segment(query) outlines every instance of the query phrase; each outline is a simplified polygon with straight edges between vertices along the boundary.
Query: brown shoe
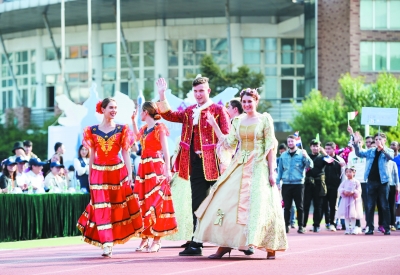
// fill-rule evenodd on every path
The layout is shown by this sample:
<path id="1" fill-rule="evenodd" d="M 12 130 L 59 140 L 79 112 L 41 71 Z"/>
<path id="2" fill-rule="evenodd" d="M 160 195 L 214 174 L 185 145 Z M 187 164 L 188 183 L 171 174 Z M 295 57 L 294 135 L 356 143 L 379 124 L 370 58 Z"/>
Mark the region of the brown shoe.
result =
<path id="1" fill-rule="evenodd" d="M 275 258 L 275 251 L 268 251 L 267 256 L 267 260 L 274 260 Z"/>

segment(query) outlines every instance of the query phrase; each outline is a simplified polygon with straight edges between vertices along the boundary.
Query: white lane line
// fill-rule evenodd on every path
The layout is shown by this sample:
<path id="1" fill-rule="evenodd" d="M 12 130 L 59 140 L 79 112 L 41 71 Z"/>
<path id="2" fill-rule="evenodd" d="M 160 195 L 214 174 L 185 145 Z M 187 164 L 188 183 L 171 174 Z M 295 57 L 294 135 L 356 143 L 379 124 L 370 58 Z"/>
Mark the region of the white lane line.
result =
<path id="1" fill-rule="evenodd" d="M 358 263 L 350 265 L 345 266 L 338 268 L 328 270 L 316 273 L 308 274 L 311 275 L 324 274 L 336 271 L 345 269 L 362 265 L 369 264 L 375 262 L 377 262 L 391 259 L 395 258 L 400 257 L 400 254 L 398 254 L 393 256 L 380 259 L 370 260 L 370 261 Z"/>
<path id="2" fill-rule="evenodd" d="M 31 275 L 37 275 L 54 274 L 68 272 L 74 271 L 91 268 L 100 266 L 116 264 L 131 262 L 138 261 L 147 261 L 152 258 L 139 258 L 134 259 L 124 260 L 110 262 L 106 262 L 92 265 L 87 265 L 87 264 L 83 267 L 78 268 L 61 270 L 57 271 L 52 271 L 40 273 L 31 273 Z M 174 257 L 172 255 L 171 256 L 167 256 L 157 257 L 157 259 L 168 258 Z M 104 259 L 106 261 L 110 259 Z"/>

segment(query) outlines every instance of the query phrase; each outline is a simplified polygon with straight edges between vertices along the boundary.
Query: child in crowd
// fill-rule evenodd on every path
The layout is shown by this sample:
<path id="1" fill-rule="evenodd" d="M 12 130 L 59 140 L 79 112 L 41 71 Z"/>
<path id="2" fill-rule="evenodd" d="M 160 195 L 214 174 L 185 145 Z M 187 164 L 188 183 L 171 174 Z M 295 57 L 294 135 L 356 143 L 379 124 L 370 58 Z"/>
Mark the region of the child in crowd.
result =
<path id="1" fill-rule="evenodd" d="M 355 229 L 356 219 L 361 219 L 363 214 L 362 210 L 361 189 L 361 185 L 359 181 L 354 178 L 356 171 L 354 167 L 345 169 L 345 174 L 347 178 L 343 181 L 339 187 L 338 191 L 341 197 L 341 201 L 338 208 L 337 214 L 337 218 L 344 218 L 345 220 L 346 229 L 345 234 L 356 234 Z"/>

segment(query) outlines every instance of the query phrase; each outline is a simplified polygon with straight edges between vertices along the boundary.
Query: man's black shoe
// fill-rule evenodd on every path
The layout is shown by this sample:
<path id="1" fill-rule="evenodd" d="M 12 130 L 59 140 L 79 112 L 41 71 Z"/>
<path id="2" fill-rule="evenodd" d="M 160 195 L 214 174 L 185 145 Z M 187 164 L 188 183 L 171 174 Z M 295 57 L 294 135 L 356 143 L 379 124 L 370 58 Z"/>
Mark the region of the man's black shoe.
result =
<path id="1" fill-rule="evenodd" d="M 202 247 L 192 247 L 190 246 L 186 248 L 186 249 L 179 253 L 179 256 L 202 256 Z"/>
<path id="2" fill-rule="evenodd" d="M 301 234 L 304 234 L 305 233 L 305 229 L 304 231 L 303 227 L 299 227 L 298 231 L 297 232 Z"/>
<path id="3" fill-rule="evenodd" d="M 318 233 L 320 232 L 320 227 L 318 227 L 314 226 L 313 231 L 313 232 Z"/>
<path id="4" fill-rule="evenodd" d="M 374 233 L 374 231 L 372 230 L 370 230 L 366 232 L 365 235 L 373 235 Z"/>
<path id="5" fill-rule="evenodd" d="M 288 226 L 286 226 L 286 233 L 289 233 L 290 227 Z"/>
<path id="6" fill-rule="evenodd" d="M 390 235 L 390 231 L 388 230 L 387 229 L 384 233 L 384 235 Z"/>

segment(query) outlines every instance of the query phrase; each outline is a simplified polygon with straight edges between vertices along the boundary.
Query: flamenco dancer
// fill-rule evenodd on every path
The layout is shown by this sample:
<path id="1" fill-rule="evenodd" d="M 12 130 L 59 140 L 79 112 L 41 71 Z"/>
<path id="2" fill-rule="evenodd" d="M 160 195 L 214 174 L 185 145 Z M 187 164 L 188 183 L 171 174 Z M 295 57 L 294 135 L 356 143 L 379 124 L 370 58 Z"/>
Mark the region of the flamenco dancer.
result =
<path id="1" fill-rule="evenodd" d="M 159 251 L 161 247 L 161 237 L 173 234 L 177 232 L 177 226 L 173 204 L 169 184 L 171 180 L 170 161 L 167 142 L 167 137 L 169 133 L 165 125 L 156 121 L 162 118 L 157 111 L 157 107 L 155 103 L 151 102 L 145 102 L 142 107 L 141 120 L 146 122 L 146 125 L 142 127 L 139 132 L 135 122 L 136 110 L 132 116 L 132 121 L 134 132 L 141 144 L 142 148 L 141 159 L 136 177 L 133 193 L 139 201 L 140 206 L 145 229 L 141 234 L 142 240 L 136 251 L 141 251 L 150 253 Z M 149 238 L 154 238 L 151 246 L 149 246 Z"/>
<path id="2" fill-rule="evenodd" d="M 114 120 L 117 113 L 117 104 L 115 100 L 111 98 L 107 98 L 99 102 L 96 107 L 97 112 L 104 115 L 103 122 L 99 125 L 91 126 L 84 129 L 83 138 L 83 145 L 90 150 L 89 169 L 89 181 L 90 195 L 91 199 L 84 212 L 79 219 L 77 226 L 82 233 L 84 242 L 104 248 L 102 256 L 111 258 L 113 245 L 122 244 L 144 229 L 139 205 L 131 190 L 132 178 L 130 159 L 128 151 L 133 142 L 133 135 L 128 126 L 116 124 Z M 123 161 L 119 158 L 118 154 L 121 149 Z"/>
<path id="3" fill-rule="evenodd" d="M 161 78 L 156 82 L 160 98 L 160 102 L 157 103 L 161 116 L 168 121 L 182 123 L 182 130 L 180 148 L 175 165 L 179 168 L 178 176 L 186 180 L 190 178 L 192 198 L 192 211 L 195 211 L 207 196 L 210 188 L 218 178 L 220 174 L 215 150 L 218 139 L 214 131 L 207 122 L 206 114 L 209 113 L 215 117 L 216 123 L 224 134 L 228 133 L 230 125 L 229 117 L 225 107 L 213 103 L 209 97 L 211 90 L 209 87 L 208 78 L 199 76 L 195 79 L 192 84 L 194 94 L 197 104 L 190 106 L 182 111 L 172 111 L 166 99 L 165 94 L 167 87 L 165 79 Z M 189 256 L 202 255 L 202 243 L 191 242 L 184 251 L 179 253 L 180 256 Z M 197 218 L 193 214 L 193 224 L 196 225 Z"/>
<path id="4" fill-rule="evenodd" d="M 208 242 L 218 245 L 219 247 L 215 254 L 209 255 L 209 259 L 219 259 L 234 248 L 243 252 L 247 255 L 253 254 L 255 248 L 267 251 L 267 259 L 275 259 L 275 251 L 285 251 L 288 245 L 285 230 L 280 194 L 275 182 L 274 170 L 276 163 L 276 155 L 277 143 L 274 132 L 273 119 L 268 113 L 260 114 L 256 110 L 259 100 L 259 93 L 253 89 L 245 89 L 240 94 L 243 109 L 246 113 L 234 118 L 228 135 L 224 135 L 219 128 L 212 114 L 207 114 L 207 121 L 215 131 L 219 139 L 217 147 L 218 152 L 226 150 L 233 153 L 238 145 L 238 147 L 231 163 L 223 174 L 213 186 L 208 196 L 199 207 L 195 213 L 199 220 L 194 236 L 194 241 L 199 243 Z"/>

